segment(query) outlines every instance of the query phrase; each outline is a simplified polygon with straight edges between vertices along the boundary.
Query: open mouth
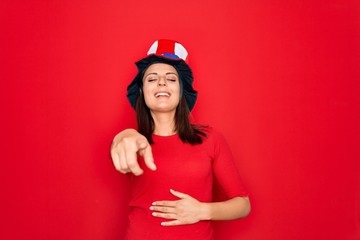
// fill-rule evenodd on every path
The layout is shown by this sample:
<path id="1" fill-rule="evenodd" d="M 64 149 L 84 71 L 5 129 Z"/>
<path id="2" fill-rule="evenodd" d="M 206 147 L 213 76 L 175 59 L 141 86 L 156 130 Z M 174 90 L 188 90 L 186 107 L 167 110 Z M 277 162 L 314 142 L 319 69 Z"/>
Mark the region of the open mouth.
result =
<path id="1" fill-rule="evenodd" d="M 161 97 L 168 97 L 171 95 L 169 93 L 165 92 L 159 92 L 155 94 L 155 97 L 158 97 L 156 98 Z"/>

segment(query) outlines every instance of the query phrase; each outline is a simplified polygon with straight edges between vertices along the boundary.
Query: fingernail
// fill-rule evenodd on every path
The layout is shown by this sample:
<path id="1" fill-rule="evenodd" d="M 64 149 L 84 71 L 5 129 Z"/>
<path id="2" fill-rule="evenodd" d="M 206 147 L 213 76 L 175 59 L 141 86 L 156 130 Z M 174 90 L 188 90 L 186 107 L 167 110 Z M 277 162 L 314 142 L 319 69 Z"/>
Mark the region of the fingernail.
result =
<path id="1" fill-rule="evenodd" d="M 143 171 L 138 171 L 140 172 L 135 172 L 133 173 L 135 176 L 139 176 L 144 173 L 143 172 Z"/>

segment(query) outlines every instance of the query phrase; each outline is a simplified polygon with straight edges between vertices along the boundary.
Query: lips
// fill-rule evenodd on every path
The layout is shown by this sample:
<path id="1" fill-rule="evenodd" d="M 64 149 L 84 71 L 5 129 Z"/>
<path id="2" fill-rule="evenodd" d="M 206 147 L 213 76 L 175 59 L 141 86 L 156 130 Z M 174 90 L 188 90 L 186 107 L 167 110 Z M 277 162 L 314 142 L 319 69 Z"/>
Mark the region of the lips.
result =
<path id="1" fill-rule="evenodd" d="M 155 97 L 170 97 L 170 93 L 166 92 L 157 92 L 156 94 L 155 92 Z"/>

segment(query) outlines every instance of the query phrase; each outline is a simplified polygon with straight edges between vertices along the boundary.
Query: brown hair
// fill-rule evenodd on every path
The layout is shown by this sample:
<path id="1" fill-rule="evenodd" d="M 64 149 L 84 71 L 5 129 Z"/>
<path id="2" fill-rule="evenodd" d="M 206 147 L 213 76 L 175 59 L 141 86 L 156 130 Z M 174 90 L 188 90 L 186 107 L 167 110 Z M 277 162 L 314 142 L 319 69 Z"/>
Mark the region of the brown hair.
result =
<path id="1" fill-rule="evenodd" d="M 204 138 L 208 137 L 206 133 L 207 126 L 191 124 L 189 118 L 190 112 L 186 102 L 184 95 L 180 101 L 176 109 L 175 118 L 175 130 L 179 136 L 183 143 L 189 143 L 193 145 L 202 143 Z M 150 113 L 150 109 L 146 105 L 142 91 L 136 102 L 136 114 L 138 126 L 138 131 L 148 139 L 149 143 L 153 143 L 152 136 L 154 129 L 154 122 Z"/>

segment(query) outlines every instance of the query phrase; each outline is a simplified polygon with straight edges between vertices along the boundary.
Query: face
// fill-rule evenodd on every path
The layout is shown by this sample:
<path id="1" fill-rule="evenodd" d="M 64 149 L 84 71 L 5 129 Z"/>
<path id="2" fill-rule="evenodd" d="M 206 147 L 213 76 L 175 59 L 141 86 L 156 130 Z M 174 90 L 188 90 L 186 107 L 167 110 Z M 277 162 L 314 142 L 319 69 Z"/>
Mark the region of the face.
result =
<path id="1" fill-rule="evenodd" d="M 146 71 L 143 78 L 143 90 L 145 102 L 146 104 L 152 112 L 172 112 L 176 111 L 176 108 L 179 103 L 180 97 L 180 89 L 179 76 L 176 70 L 173 66 L 167 64 L 161 63 L 157 63 L 151 65 Z"/>

